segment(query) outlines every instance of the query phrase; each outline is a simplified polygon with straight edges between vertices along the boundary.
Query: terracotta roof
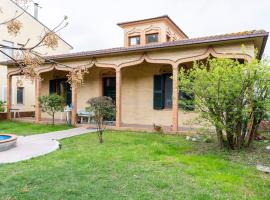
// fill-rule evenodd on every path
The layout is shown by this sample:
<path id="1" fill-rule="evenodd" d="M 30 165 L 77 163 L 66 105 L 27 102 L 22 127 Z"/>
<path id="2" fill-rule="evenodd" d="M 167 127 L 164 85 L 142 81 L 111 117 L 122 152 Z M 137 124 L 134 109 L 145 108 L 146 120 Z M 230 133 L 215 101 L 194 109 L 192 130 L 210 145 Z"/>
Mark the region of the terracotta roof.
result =
<path id="1" fill-rule="evenodd" d="M 230 40 L 243 39 L 256 37 L 263 36 L 268 36 L 268 32 L 267 32 L 263 30 L 252 30 L 254 31 L 249 31 L 234 33 L 227 34 L 202 37 L 188 39 L 184 39 L 171 42 L 141 46 L 129 47 L 120 47 L 107 49 L 90 51 L 78 52 L 76 53 L 64 54 L 53 56 L 49 56 L 50 59 L 64 58 L 81 57 L 88 56 L 90 57 L 108 54 L 127 52 L 146 50 L 161 48 L 170 47 L 181 46 L 195 44 L 199 44 L 213 42 L 225 41 Z"/>
<path id="2" fill-rule="evenodd" d="M 144 22 L 152 20 L 156 20 L 165 19 L 169 20 L 175 27 L 178 31 L 179 31 L 187 38 L 189 37 L 184 33 L 182 29 L 180 29 L 178 25 L 167 15 L 161 15 L 163 16 L 159 16 L 151 18 L 142 19 L 133 21 L 130 21 L 118 23 L 116 24 L 121 27 L 128 24 L 136 23 L 140 22 Z"/>
<path id="3" fill-rule="evenodd" d="M 76 58 L 93 57 L 109 55 L 117 54 L 134 52 L 138 52 L 157 49 L 170 48 L 192 45 L 202 44 L 213 43 L 243 39 L 249 39 L 259 37 L 263 37 L 264 41 L 262 45 L 261 52 L 258 53 L 263 54 L 264 49 L 269 33 L 263 30 L 253 30 L 251 31 L 247 31 L 241 32 L 210 36 L 179 40 L 171 42 L 162 43 L 143 46 L 129 47 L 122 47 L 106 49 L 101 50 L 89 51 L 79 52 L 75 53 L 63 54 L 52 56 L 45 57 L 48 59 L 57 60 L 72 59 Z M 13 64 L 13 61 L 9 61 L 0 63 L 4 65 Z"/>

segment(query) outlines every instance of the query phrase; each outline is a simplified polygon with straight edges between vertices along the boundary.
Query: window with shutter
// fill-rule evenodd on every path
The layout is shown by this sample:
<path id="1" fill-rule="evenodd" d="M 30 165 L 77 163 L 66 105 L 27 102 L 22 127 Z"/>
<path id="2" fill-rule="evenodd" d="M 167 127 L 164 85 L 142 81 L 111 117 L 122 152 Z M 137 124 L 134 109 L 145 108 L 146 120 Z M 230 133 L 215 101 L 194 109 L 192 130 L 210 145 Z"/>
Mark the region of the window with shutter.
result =
<path id="1" fill-rule="evenodd" d="M 50 94 L 55 94 L 56 92 L 56 86 L 55 81 L 57 80 L 50 80 L 49 85 L 49 94 L 52 95 Z"/>
<path id="2" fill-rule="evenodd" d="M 67 81 L 65 81 L 65 85 L 66 97 L 65 102 L 66 100 L 66 104 L 70 106 L 72 103 L 72 91 L 70 85 Z"/>
<path id="3" fill-rule="evenodd" d="M 154 78 L 154 88 L 153 92 L 154 90 L 153 99 L 153 105 L 154 109 L 159 110 L 164 108 L 164 76 L 162 75 L 155 75 Z"/>
<path id="4" fill-rule="evenodd" d="M 162 75 L 164 76 L 164 108 L 168 109 L 172 108 L 172 77 L 171 79 L 172 75 L 173 74 L 166 74 Z"/>
<path id="5" fill-rule="evenodd" d="M 114 77 L 104 77 L 103 80 L 103 96 L 111 97 L 115 102 L 116 99 L 116 78 Z"/>
<path id="6" fill-rule="evenodd" d="M 60 96 L 64 99 L 65 103 L 70 106 L 72 102 L 72 91 L 70 85 L 67 81 L 67 79 L 58 79 L 54 80 L 50 80 L 49 87 L 49 94 L 56 94 Z"/>

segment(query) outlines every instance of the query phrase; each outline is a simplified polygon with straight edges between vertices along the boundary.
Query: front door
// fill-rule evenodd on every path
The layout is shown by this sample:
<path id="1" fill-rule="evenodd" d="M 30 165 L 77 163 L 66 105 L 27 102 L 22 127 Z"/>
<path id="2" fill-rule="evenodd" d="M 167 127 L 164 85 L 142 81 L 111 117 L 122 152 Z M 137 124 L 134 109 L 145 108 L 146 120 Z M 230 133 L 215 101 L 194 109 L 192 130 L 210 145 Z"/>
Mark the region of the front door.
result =
<path id="1" fill-rule="evenodd" d="M 103 96 L 111 97 L 113 100 L 114 102 L 116 98 L 116 78 L 114 77 L 104 77 L 103 80 Z"/>

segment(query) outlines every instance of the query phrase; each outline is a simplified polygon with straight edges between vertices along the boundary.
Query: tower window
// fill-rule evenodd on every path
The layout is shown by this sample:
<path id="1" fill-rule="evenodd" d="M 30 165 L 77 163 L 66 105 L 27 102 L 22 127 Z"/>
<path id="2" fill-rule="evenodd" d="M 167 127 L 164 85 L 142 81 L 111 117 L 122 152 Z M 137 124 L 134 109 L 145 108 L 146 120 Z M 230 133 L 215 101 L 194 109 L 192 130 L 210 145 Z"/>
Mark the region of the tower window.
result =
<path id="1" fill-rule="evenodd" d="M 140 45 L 140 36 L 131 36 L 133 37 L 129 37 L 129 45 L 131 46 Z"/>
<path id="2" fill-rule="evenodd" d="M 155 34 L 147 34 L 146 37 L 146 43 L 154 43 L 158 42 L 158 33 L 153 33 Z"/>

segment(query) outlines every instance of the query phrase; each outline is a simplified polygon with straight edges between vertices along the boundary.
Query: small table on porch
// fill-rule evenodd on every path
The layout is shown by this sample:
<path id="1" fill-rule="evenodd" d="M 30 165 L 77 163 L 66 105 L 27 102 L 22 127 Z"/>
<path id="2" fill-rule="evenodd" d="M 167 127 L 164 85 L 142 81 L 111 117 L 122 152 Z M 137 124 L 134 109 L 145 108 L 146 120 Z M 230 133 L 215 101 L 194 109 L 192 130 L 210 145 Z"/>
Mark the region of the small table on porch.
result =
<path id="1" fill-rule="evenodd" d="M 11 112 L 15 113 L 14 114 L 14 118 L 16 118 L 17 114 L 19 119 L 20 117 L 20 109 L 16 108 L 11 108 L 10 111 Z"/>

